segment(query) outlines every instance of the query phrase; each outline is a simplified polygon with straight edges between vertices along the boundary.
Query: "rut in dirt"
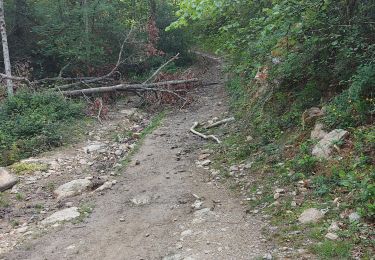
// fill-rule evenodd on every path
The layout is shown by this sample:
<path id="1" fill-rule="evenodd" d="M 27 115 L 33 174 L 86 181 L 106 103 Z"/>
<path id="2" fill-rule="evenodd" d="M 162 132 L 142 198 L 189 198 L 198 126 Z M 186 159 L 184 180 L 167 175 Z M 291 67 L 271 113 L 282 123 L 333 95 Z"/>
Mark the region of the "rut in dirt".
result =
<path id="1" fill-rule="evenodd" d="M 241 205 L 241 199 L 234 196 L 224 185 L 212 178 L 209 167 L 202 167 L 197 164 L 198 159 L 209 158 L 210 151 L 205 149 L 207 141 L 191 134 L 189 130 L 195 121 L 206 121 L 215 117 L 224 118 L 229 116 L 227 102 L 228 98 L 223 83 L 194 90 L 195 103 L 183 110 L 169 112 L 159 128 L 146 137 L 139 151 L 133 158 L 133 162 L 139 161 L 139 164 L 131 163 L 122 173 L 116 186 L 102 196 L 95 198 L 93 212 L 83 223 L 75 224 L 69 223 L 51 230 L 31 241 L 26 242 L 7 255 L 4 259 L 211 259 L 257 259 L 269 251 L 261 234 L 262 222 L 254 217 L 247 214 L 245 207 Z M 206 71 L 203 77 L 208 82 L 223 81 L 223 73 L 218 59 L 204 58 Z"/>

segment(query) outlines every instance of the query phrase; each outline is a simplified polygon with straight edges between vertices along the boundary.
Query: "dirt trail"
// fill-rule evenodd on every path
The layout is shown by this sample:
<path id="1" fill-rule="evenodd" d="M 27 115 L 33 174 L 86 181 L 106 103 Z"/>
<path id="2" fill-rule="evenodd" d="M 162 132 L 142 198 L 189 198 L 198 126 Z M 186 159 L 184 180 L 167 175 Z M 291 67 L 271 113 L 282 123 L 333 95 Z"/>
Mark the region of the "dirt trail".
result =
<path id="1" fill-rule="evenodd" d="M 207 170 L 195 164 L 206 142 L 188 132 L 194 121 L 206 121 L 214 117 L 225 118 L 228 109 L 226 103 L 227 98 L 223 85 L 217 85 L 196 90 L 194 94 L 197 98 L 193 105 L 184 111 L 170 112 L 163 121 L 161 126 L 146 138 L 139 152 L 133 157 L 133 161 L 139 160 L 139 165 L 132 164 L 124 170 L 113 189 L 95 198 L 93 213 L 82 223 L 73 225 L 68 223 L 55 229 L 36 239 L 28 242 L 6 255 L 5 259 L 126 259 L 255 259 L 264 255 L 267 251 L 261 237 L 262 222 L 245 213 L 245 208 L 240 205 L 240 198 L 236 198 L 221 184 L 212 180 Z M 218 61 L 211 61 L 205 76 L 209 81 L 220 80 L 222 74 Z M 191 208 L 194 203 L 197 209 Z"/>

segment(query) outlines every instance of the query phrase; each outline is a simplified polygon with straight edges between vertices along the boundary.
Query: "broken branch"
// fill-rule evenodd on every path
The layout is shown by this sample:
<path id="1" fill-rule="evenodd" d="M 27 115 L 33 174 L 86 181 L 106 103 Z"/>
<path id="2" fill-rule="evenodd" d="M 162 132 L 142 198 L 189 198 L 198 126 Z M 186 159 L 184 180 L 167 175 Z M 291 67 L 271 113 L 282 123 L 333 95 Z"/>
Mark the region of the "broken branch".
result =
<path id="1" fill-rule="evenodd" d="M 146 84 L 152 80 L 155 76 L 159 74 L 162 69 L 170 63 L 175 60 L 179 58 L 180 53 L 176 53 L 178 54 L 176 55 L 169 60 L 158 68 L 147 80 L 142 83 L 145 84 Z"/>
<path id="2" fill-rule="evenodd" d="M 199 123 L 198 122 L 194 122 L 194 124 L 190 129 L 190 130 L 192 133 L 201 137 L 204 139 L 212 139 L 218 143 L 219 145 L 221 142 L 216 136 L 212 135 L 205 135 L 195 130 L 195 128 L 199 126 Z"/>
<path id="3" fill-rule="evenodd" d="M 235 120 L 235 118 L 233 117 L 229 117 L 231 118 L 227 118 L 216 122 L 205 127 L 205 129 L 213 128 L 214 127 L 230 122 Z"/>

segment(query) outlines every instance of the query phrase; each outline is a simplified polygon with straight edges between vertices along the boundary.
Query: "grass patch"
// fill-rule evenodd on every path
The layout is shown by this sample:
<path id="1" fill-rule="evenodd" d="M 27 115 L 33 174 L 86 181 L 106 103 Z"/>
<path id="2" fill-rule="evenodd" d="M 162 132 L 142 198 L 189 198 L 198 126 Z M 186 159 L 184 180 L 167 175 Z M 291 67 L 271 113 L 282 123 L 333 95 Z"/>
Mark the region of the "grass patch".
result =
<path id="1" fill-rule="evenodd" d="M 333 259 L 351 259 L 351 252 L 352 246 L 350 243 L 343 241 L 331 241 L 327 240 L 313 246 L 312 245 L 311 250 L 322 259 L 326 260 Z"/>
<path id="2" fill-rule="evenodd" d="M 13 172 L 19 175 L 28 174 L 37 171 L 47 171 L 49 167 L 48 164 L 39 163 L 35 163 L 19 162 L 20 163 L 16 163 L 11 166 L 10 167 Z"/>

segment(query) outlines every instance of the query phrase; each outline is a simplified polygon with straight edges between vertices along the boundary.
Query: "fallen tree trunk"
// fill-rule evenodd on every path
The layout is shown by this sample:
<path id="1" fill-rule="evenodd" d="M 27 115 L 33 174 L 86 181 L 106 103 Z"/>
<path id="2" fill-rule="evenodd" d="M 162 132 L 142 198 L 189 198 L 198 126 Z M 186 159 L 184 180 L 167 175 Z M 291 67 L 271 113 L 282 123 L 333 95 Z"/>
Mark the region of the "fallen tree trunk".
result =
<path id="1" fill-rule="evenodd" d="M 67 91 L 61 91 L 62 95 L 73 97 L 71 96 L 90 95 L 100 93 L 105 93 L 119 91 L 134 91 L 139 92 L 150 91 L 155 90 L 156 92 L 158 87 L 176 85 L 192 83 L 196 83 L 199 84 L 200 80 L 195 78 L 194 79 L 184 80 L 178 80 L 161 82 L 146 84 L 121 84 L 113 86 L 93 88 L 84 89 Z"/>

